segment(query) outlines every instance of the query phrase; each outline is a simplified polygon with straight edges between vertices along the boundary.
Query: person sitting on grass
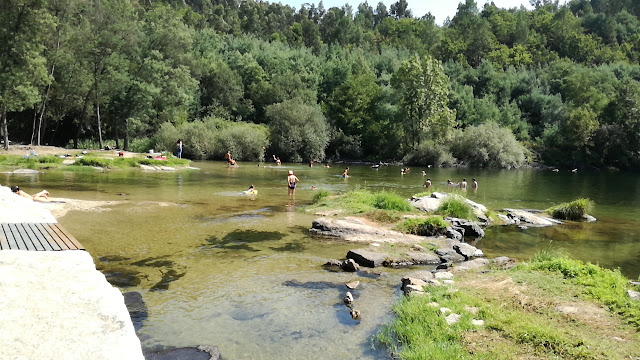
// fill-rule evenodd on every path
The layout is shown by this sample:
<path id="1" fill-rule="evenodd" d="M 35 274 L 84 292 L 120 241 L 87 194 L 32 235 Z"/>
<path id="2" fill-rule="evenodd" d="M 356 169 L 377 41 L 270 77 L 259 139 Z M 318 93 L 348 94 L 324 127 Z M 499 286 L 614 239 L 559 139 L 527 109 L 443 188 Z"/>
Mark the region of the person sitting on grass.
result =
<path id="1" fill-rule="evenodd" d="M 12 192 L 17 194 L 18 195 L 34 201 L 41 202 L 52 202 L 49 198 L 50 194 L 47 190 L 43 190 L 34 195 L 30 195 L 24 191 L 20 190 L 19 186 L 11 186 L 11 190 Z"/>

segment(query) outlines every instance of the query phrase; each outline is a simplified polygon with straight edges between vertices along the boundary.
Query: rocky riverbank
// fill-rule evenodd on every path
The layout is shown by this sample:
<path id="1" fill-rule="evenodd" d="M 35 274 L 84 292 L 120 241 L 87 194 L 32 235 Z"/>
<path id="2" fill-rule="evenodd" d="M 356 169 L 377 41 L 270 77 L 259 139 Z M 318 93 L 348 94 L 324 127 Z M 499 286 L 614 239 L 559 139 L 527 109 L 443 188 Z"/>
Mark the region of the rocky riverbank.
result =
<path id="1" fill-rule="evenodd" d="M 140 343 L 136 335 L 122 295 L 119 290 L 111 286 L 96 268 L 90 255 L 84 251 L 35 251 L 1 250 L 0 255 L 0 307 L 0 359 L 144 359 Z M 45 205 L 15 195 L 6 187 L 0 186 L 0 222 L 5 223 L 36 222 L 55 223 L 55 219 Z"/>

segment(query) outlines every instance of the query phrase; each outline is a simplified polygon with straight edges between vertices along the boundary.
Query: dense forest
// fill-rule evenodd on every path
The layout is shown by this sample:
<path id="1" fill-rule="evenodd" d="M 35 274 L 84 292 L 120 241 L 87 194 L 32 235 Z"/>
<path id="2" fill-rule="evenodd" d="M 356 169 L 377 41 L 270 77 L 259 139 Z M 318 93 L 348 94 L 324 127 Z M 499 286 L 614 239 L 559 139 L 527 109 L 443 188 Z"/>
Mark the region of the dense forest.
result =
<path id="1" fill-rule="evenodd" d="M 407 0 L 399 0 L 388 8 L 383 4 L 324 8 L 323 3 L 303 5 L 300 9 L 260 0 L 3 0 L 0 4 L 0 111 L 4 141 L 76 147 L 102 147 L 108 143 L 129 150 L 174 149 L 177 138 L 184 139 L 184 156 L 194 159 L 221 159 L 228 149 L 240 160 L 258 160 L 275 153 L 286 161 L 338 159 L 400 160 L 416 164 L 516 167 L 532 160 L 554 166 L 631 169 L 640 168 L 640 2 L 632 0 L 572 0 L 563 5 L 549 0 L 532 1 L 533 9 L 501 9 L 490 3 L 481 6 L 472 0 L 461 2 L 454 17 L 438 25 L 430 14 L 418 17 L 409 12 Z"/>

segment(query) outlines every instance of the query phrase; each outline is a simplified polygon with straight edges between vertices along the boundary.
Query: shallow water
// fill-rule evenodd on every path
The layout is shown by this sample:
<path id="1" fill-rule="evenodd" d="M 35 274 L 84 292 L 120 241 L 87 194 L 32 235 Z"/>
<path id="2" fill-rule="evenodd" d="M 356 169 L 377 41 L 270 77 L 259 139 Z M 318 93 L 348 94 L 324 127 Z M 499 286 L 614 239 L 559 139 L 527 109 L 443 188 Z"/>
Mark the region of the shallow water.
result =
<path id="1" fill-rule="evenodd" d="M 385 351 L 372 348 L 372 338 L 379 326 L 391 319 L 390 308 L 399 296 L 399 281 L 406 269 L 353 274 L 327 271 L 320 266 L 330 258 L 343 259 L 348 250 L 360 246 L 309 237 L 308 230 L 314 217 L 300 211 L 300 207 L 310 203 L 314 193 L 311 186 L 336 192 L 357 188 L 389 189 L 408 197 L 422 190 L 423 178 L 418 167 L 402 177 L 399 167 L 383 167 L 376 171 L 366 166 L 350 166 L 352 178 L 342 179 L 343 166 L 335 165 L 329 169 L 319 166 L 258 167 L 255 163 L 244 163 L 238 168 L 227 168 L 222 162 L 194 162 L 201 169 L 159 173 L 123 170 L 105 172 L 57 170 L 34 176 L 0 175 L 2 184 L 18 184 L 28 192 L 47 188 L 54 196 L 91 200 L 115 200 L 124 202 L 101 211 L 72 211 L 59 220 L 91 253 L 99 269 L 123 291 L 140 291 L 150 311 L 138 333 L 145 348 L 158 348 L 168 346 L 217 345 L 226 359 L 298 359 L 311 356 L 316 359 L 345 358 L 377 359 L 386 357 Z M 541 249 L 562 250 L 577 258 L 612 268 L 619 267 L 628 277 L 637 278 L 640 271 L 640 186 L 636 174 L 551 172 L 528 170 L 427 169 L 435 190 L 446 191 L 446 179 L 479 178 L 480 190 L 467 192 L 468 197 L 493 209 L 508 207 L 541 209 L 580 197 L 588 197 L 596 201 L 596 224 L 577 223 L 543 229 L 491 228 L 477 245 L 490 257 L 504 255 L 526 259 Z M 352 320 L 342 300 L 346 290 L 344 283 L 356 279 L 362 282 L 356 293 L 355 307 L 363 313 L 361 320 Z M 296 207 L 287 207 L 286 175 L 291 168 L 301 180 L 296 195 Z M 255 199 L 240 193 L 253 183 L 259 192 Z"/>

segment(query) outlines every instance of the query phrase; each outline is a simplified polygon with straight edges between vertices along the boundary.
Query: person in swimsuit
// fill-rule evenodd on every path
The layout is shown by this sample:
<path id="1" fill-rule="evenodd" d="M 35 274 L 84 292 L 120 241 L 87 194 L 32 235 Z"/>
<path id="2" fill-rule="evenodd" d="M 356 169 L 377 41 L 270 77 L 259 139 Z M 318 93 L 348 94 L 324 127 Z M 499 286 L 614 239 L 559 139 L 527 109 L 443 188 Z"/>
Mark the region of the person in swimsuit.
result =
<path id="1" fill-rule="evenodd" d="M 431 180 L 429 179 L 431 178 L 426 178 L 428 179 L 424 182 L 423 186 L 427 188 L 430 188 L 432 184 Z"/>
<path id="2" fill-rule="evenodd" d="M 231 162 L 232 158 L 230 152 L 231 151 L 227 151 L 227 152 L 224 157 L 225 160 L 229 163 Z"/>
<path id="3" fill-rule="evenodd" d="M 50 194 L 47 190 L 43 190 L 40 192 L 34 195 L 30 195 L 24 191 L 20 190 L 18 186 L 11 186 L 11 191 L 16 194 L 23 197 L 34 201 L 41 202 L 52 202 L 49 198 Z"/>
<path id="4" fill-rule="evenodd" d="M 478 184 L 475 177 L 474 179 L 473 177 L 472 181 L 472 185 L 471 185 L 474 190 L 477 190 L 478 186 Z"/>
<path id="5" fill-rule="evenodd" d="M 288 175 L 287 181 L 288 193 L 290 200 L 296 201 L 294 200 L 296 184 L 300 181 L 294 174 L 292 170 L 289 170 Z"/>
<path id="6" fill-rule="evenodd" d="M 464 190 L 468 189 L 467 188 L 467 183 L 466 178 L 463 178 L 462 182 L 460 183 L 460 187 Z"/>
<path id="7" fill-rule="evenodd" d="M 349 168 L 347 166 L 343 172 L 342 176 L 343 178 L 347 178 L 349 177 L 348 172 L 349 172 Z"/>

